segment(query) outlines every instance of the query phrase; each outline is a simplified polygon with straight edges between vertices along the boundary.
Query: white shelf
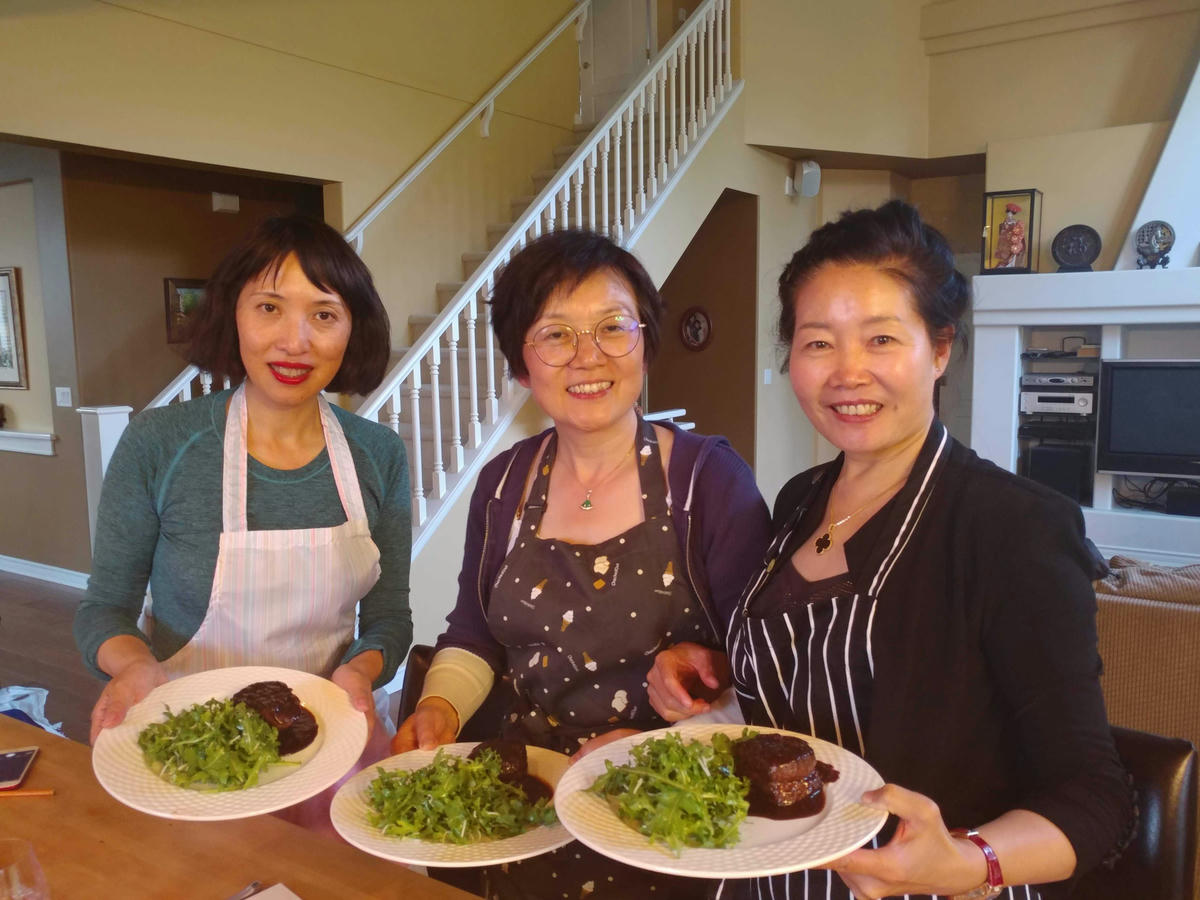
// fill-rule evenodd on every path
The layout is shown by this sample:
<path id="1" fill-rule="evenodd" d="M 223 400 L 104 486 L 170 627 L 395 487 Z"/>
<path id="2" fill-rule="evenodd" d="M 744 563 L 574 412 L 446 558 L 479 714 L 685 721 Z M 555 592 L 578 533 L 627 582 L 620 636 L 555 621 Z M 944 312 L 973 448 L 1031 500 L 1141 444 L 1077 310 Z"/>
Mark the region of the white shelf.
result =
<path id="1" fill-rule="evenodd" d="M 978 454 L 1015 473 L 1018 468 L 1019 378 L 1034 363 L 1063 363 L 1092 370 L 1093 357 L 1022 360 L 1030 330 L 1099 330 L 1103 358 L 1126 358 L 1130 335 L 1149 327 L 1186 326 L 1190 347 L 1199 345 L 1196 336 L 1200 331 L 1200 267 L 1163 270 L 982 276 L 974 278 L 974 356 L 971 445 Z M 1120 554 L 1176 565 L 1200 561 L 1200 518 L 1111 508 L 1112 476 L 1096 474 L 1093 485 L 1093 508 L 1083 508 L 1089 535 L 1106 555 Z"/>

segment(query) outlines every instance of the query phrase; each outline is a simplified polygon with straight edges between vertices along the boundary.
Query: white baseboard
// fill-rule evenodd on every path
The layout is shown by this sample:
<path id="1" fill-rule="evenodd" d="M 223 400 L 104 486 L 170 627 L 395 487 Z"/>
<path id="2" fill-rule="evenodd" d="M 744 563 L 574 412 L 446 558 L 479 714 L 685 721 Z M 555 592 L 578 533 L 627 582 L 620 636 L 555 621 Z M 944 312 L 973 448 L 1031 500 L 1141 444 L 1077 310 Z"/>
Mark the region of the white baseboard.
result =
<path id="1" fill-rule="evenodd" d="M 8 556 L 0 555 L 0 570 L 65 586 L 82 590 L 86 589 L 89 575 L 85 573 Z"/>

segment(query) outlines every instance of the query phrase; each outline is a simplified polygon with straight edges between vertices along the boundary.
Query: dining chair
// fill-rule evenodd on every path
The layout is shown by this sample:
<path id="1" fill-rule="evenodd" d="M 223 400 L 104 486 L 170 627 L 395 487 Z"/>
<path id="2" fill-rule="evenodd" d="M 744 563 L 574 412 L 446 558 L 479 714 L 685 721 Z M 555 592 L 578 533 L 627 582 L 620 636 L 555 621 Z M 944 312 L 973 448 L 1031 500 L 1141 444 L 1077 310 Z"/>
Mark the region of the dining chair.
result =
<path id="1" fill-rule="evenodd" d="M 1099 866 L 1076 883 L 1071 895 L 1078 900 L 1187 900 L 1194 897 L 1197 833 L 1197 751 L 1189 741 L 1113 726 L 1112 731 L 1117 751 L 1131 776 L 1139 810 L 1138 830 L 1132 842 L 1113 866 Z"/>
<path id="2" fill-rule="evenodd" d="M 461 742 L 481 741 L 498 736 L 503 720 L 510 710 L 513 692 L 507 680 L 497 679 L 491 691 L 480 707 L 463 725 L 457 740 Z M 396 721 L 397 727 L 414 711 L 421 695 L 424 681 L 434 654 L 434 647 L 422 644 L 414 644 L 410 650 L 402 680 Z"/>

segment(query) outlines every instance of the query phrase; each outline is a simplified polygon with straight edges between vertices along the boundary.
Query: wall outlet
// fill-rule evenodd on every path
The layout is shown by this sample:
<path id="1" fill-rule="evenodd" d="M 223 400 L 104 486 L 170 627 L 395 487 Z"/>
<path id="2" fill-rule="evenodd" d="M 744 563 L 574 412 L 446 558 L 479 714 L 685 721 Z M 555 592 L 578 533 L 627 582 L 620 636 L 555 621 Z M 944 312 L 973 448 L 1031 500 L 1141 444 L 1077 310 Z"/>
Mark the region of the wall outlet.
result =
<path id="1" fill-rule="evenodd" d="M 57 406 L 69 408 L 73 406 L 72 392 L 70 387 L 55 387 L 55 401 Z"/>
<path id="2" fill-rule="evenodd" d="M 763 385 L 770 385 L 772 382 L 772 370 L 769 368 L 765 368 L 763 371 Z"/>

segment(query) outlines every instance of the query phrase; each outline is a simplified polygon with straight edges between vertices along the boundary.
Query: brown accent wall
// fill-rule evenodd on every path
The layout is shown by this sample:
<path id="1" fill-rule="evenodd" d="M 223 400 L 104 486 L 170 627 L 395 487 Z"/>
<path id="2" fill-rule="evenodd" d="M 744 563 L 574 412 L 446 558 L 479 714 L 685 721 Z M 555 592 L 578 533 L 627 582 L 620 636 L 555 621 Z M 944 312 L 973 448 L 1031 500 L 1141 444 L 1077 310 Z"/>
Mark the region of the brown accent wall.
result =
<path id="1" fill-rule="evenodd" d="M 62 154 L 63 189 L 79 384 L 78 405 L 129 405 L 140 411 L 183 367 L 182 346 L 167 344 L 163 278 L 207 278 L 224 253 L 246 232 L 267 216 L 298 210 L 321 216 L 322 189 L 319 185 L 155 164 L 125 159 L 66 152 Z M 235 194 L 241 199 L 239 213 L 212 212 L 212 192 Z"/>
<path id="2" fill-rule="evenodd" d="M 667 305 L 661 348 L 650 372 L 649 396 L 651 410 L 681 407 L 698 432 L 724 434 L 742 457 L 753 466 L 755 435 L 757 260 L 757 196 L 727 189 L 723 192 L 660 289 Z M 693 306 L 703 307 L 712 321 L 712 339 L 702 351 L 691 351 L 684 346 L 679 334 L 682 315 Z"/>

